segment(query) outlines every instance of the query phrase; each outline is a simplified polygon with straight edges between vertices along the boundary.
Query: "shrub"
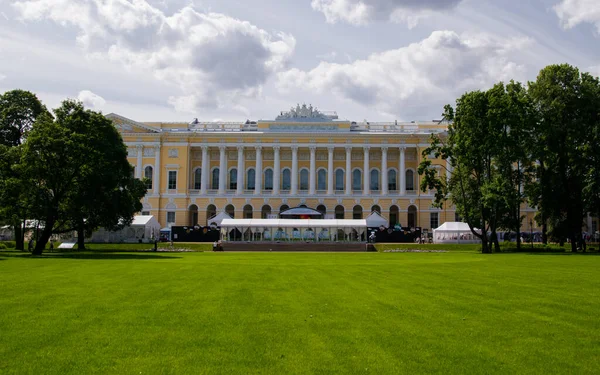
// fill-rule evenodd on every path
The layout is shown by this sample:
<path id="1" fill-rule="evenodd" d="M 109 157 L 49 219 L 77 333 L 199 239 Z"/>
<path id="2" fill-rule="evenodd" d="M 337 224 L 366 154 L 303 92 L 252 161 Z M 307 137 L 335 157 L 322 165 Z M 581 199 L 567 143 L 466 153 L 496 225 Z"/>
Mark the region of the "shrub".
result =
<path id="1" fill-rule="evenodd" d="M 15 245 L 15 241 L 0 241 L 0 245 L 1 244 L 5 245 L 5 248 L 9 248 L 10 249 L 15 248 L 16 244 Z"/>
<path id="2" fill-rule="evenodd" d="M 4 243 L 0 243 L 0 250 L 8 249 L 7 248 L 7 247 Z"/>

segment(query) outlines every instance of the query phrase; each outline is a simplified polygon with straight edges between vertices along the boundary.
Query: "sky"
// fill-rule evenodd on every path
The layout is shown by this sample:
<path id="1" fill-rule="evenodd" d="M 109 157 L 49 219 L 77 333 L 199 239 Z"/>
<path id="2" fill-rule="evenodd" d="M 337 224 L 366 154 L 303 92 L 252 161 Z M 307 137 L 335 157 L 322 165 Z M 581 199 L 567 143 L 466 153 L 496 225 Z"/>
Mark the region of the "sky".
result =
<path id="1" fill-rule="evenodd" d="M 56 108 L 66 98 L 81 100 L 87 107 L 107 113 L 113 112 L 138 121 L 224 121 L 269 120 L 298 103 L 311 104 L 322 111 L 336 111 L 340 118 L 355 121 L 428 121 L 440 118 L 445 104 L 452 104 L 464 92 L 490 88 L 495 82 L 514 80 L 525 82 L 535 80 L 540 69 L 551 64 L 568 63 L 596 76 L 600 75 L 600 0 L 0 0 L 0 92 L 18 88 L 32 91 L 50 108 Z"/>

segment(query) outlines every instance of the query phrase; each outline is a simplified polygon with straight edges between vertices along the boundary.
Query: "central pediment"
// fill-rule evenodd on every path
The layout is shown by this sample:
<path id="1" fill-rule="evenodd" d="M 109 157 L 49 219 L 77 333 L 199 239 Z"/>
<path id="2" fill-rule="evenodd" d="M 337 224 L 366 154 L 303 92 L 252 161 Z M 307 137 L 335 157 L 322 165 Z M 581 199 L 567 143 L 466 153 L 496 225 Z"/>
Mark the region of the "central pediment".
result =
<path id="1" fill-rule="evenodd" d="M 330 122 L 339 118 L 335 112 L 329 113 L 321 112 L 315 107 L 311 105 L 307 106 L 306 104 L 301 105 L 297 103 L 297 107 L 293 107 L 287 112 L 283 111 L 276 117 L 275 121 L 280 122 Z"/>

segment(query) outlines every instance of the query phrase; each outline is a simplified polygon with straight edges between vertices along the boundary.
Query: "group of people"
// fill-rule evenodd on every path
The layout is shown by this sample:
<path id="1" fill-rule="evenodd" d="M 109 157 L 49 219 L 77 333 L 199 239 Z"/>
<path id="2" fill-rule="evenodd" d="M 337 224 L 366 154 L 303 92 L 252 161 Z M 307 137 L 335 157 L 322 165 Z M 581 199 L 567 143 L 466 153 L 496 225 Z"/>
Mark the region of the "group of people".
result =
<path id="1" fill-rule="evenodd" d="M 223 249 L 222 242 L 223 241 L 219 240 L 213 243 L 213 251 L 224 251 Z"/>

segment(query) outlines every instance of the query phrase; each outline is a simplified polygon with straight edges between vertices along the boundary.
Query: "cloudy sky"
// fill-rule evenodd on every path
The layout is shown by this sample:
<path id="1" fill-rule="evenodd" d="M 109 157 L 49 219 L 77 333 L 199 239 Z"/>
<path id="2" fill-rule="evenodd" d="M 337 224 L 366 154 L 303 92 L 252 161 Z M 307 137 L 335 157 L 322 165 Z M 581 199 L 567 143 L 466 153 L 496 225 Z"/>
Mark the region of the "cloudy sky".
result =
<path id="1" fill-rule="evenodd" d="M 33 90 L 50 107 L 56 107 L 64 98 L 80 98 L 86 105 L 106 113 L 113 112 L 141 121 L 190 121 L 195 117 L 207 121 L 219 120 L 272 119 L 280 112 L 297 103 L 310 103 L 322 110 L 336 111 L 341 118 L 359 121 L 428 120 L 439 118 L 444 104 L 451 103 L 465 91 L 486 88 L 500 80 L 533 80 L 541 68 L 549 64 L 566 62 L 600 75 L 600 0 L 0 0 L 0 92 L 15 88 Z"/>

